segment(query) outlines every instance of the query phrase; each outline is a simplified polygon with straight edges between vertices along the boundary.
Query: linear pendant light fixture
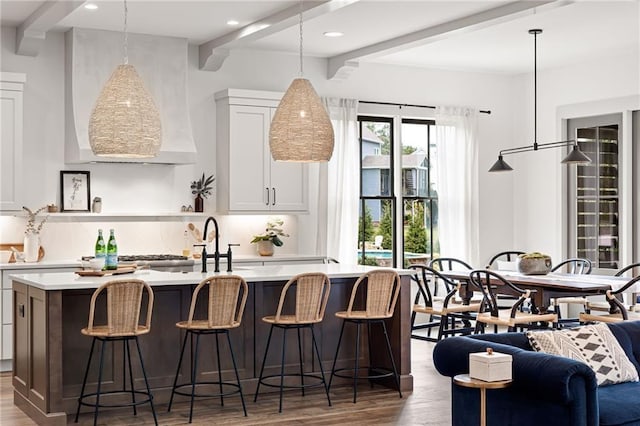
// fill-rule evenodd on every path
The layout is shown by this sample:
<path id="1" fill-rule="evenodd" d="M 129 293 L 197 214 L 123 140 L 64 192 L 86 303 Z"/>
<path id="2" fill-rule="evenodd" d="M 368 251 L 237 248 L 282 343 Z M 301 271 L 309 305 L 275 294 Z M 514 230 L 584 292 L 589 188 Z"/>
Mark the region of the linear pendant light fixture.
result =
<path id="1" fill-rule="evenodd" d="M 280 102 L 272 120 L 269 135 L 270 150 L 274 160 L 279 161 L 302 162 L 328 162 L 332 156 L 334 145 L 334 131 L 329 117 L 325 108 L 310 82 L 303 78 L 303 13 L 301 0 L 299 16 L 299 34 L 300 77 L 293 80 Z"/>
<path id="2" fill-rule="evenodd" d="M 571 151 L 561 162 L 567 164 L 588 164 L 592 160 L 582 152 L 575 140 L 571 140 L 543 143 L 539 144 L 537 141 L 537 35 L 542 33 L 542 29 L 530 29 L 528 33 L 534 35 L 534 141 L 533 145 L 504 149 L 499 152 L 498 159 L 489 170 L 489 172 L 500 172 L 514 170 L 504 161 L 503 156 L 523 152 L 562 147 L 573 146 Z"/>
<path id="3" fill-rule="evenodd" d="M 89 125 L 89 140 L 94 155 L 124 158 L 149 158 L 156 157 L 160 149 L 162 134 L 160 116 L 153 100 L 134 67 L 128 64 L 127 1 L 124 0 L 124 40 L 123 45 L 124 63 L 116 68 L 102 90 L 97 100 L 91 115 Z"/>

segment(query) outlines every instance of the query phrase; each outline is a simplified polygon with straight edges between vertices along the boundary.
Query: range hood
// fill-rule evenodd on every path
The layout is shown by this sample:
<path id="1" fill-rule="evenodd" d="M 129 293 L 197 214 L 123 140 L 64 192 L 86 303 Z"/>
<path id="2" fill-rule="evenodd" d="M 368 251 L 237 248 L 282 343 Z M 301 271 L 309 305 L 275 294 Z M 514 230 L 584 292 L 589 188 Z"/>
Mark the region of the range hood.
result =
<path id="1" fill-rule="evenodd" d="M 101 157 L 93 155 L 89 141 L 88 130 L 90 115 L 100 92 L 114 70 L 123 60 L 123 32 L 74 28 L 65 34 L 66 54 L 65 70 L 66 80 L 65 96 L 66 114 L 65 163 L 113 162 L 167 164 L 193 164 L 196 160 L 196 150 L 191 127 L 187 97 L 187 64 L 188 46 L 187 39 L 137 34 L 128 34 L 128 50 L 129 64 L 134 65 L 159 110 L 162 127 L 162 146 L 159 154 L 156 158 L 132 159 Z"/>

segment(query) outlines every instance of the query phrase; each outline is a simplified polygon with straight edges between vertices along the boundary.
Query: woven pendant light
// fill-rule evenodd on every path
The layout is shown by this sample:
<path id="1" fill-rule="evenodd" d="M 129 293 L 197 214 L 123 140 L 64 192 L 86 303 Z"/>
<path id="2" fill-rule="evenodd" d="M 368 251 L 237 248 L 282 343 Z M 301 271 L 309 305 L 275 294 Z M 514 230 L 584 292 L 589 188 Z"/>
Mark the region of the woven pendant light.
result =
<path id="1" fill-rule="evenodd" d="M 124 64 L 117 67 L 103 88 L 97 100 L 91 115 L 89 125 L 89 140 L 93 153 L 98 156 L 104 156 L 126 158 L 149 158 L 156 157 L 160 149 L 162 133 L 159 113 L 151 96 L 144 86 L 143 82 L 133 66 L 128 64 L 127 47 L 127 8 L 125 0 L 124 59 Z"/>
<path id="2" fill-rule="evenodd" d="M 304 162 L 328 162 L 332 156 L 334 144 L 334 134 L 331 122 L 325 108 L 310 82 L 302 77 L 303 71 L 302 36 L 302 2 L 300 2 L 300 78 L 294 79 L 281 100 L 272 120 L 269 135 L 270 150 L 274 160 L 279 161 Z"/>

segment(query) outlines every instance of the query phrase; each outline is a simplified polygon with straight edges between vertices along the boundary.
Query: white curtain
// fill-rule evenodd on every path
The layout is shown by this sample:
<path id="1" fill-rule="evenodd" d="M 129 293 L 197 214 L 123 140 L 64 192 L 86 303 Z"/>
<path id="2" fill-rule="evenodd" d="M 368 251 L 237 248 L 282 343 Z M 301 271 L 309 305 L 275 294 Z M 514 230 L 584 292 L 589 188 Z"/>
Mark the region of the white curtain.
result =
<path id="1" fill-rule="evenodd" d="M 455 257 L 468 262 L 473 266 L 479 266 L 479 201 L 478 166 L 477 111 L 471 108 L 459 107 L 437 107 L 435 137 L 437 152 L 437 187 L 439 204 L 438 215 L 438 227 L 441 257 Z"/>
<path id="2" fill-rule="evenodd" d="M 323 102 L 329 114 L 335 132 L 335 143 L 332 157 L 328 164 L 327 168 L 321 169 L 319 197 L 327 200 L 326 223 L 318 220 L 319 234 L 326 233 L 326 250 L 327 256 L 334 258 L 341 263 L 350 264 L 357 264 L 359 181 L 359 156 L 357 110 L 358 101 L 353 99 L 323 98 Z M 326 171 L 326 176 L 322 177 L 322 170 Z"/>

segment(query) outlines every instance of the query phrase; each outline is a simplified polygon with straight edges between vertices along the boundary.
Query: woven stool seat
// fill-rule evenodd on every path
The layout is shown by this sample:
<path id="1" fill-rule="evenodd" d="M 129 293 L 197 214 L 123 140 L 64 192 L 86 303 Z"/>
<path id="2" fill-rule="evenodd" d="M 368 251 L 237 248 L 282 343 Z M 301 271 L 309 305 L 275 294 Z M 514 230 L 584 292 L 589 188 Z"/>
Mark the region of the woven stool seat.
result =
<path id="1" fill-rule="evenodd" d="M 111 280 L 94 291 L 90 303 L 88 326 L 81 330 L 82 334 L 93 338 L 76 412 L 75 422 L 78 422 L 81 406 L 94 407 L 94 425 L 96 425 L 100 407 L 133 407 L 133 415 L 137 415 L 137 405 L 150 403 L 155 425 L 157 421 L 153 400 L 148 381 L 138 340 L 138 336 L 150 333 L 154 296 L 151 287 L 144 281 L 135 279 Z M 126 363 L 128 367 L 130 389 L 126 390 L 126 380 L 123 380 L 122 389 L 106 391 L 101 390 L 103 368 L 105 356 L 105 346 L 109 343 L 113 343 L 120 340 L 123 344 L 123 378 L 126 378 Z M 86 386 L 96 341 L 101 341 L 101 348 L 96 392 L 85 393 Z M 142 374 L 147 389 L 143 391 L 134 389 L 134 383 L 129 344 L 131 340 L 135 341 Z M 105 303 L 106 313 L 106 324 L 95 325 L 95 318 L 96 306 L 100 296 L 106 294 Z M 101 397 L 117 394 L 129 394 L 131 398 L 131 403 L 109 403 L 101 402 Z M 145 324 L 139 324 L 144 292 L 148 294 Z M 136 399 L 136 395 L 147 396 L 143 400 Z"/>
<path id="2" fill-rule="evenodd" d="M 325 273 L 311 273 L 299 274 L 288 281 L 283 287 L 275 315 L 262 317 L 262 321 L 271 324 L 254 399 L 256 403 L 261 385 L 279 388 L 279 412 L 282 412 L 283 389 L 288 388 L 301 389 L 303 397 L 307 387 L 323 386 L 327 397 L 328 405 L 331 406 L 331 402 L 313 326 L 322 321 L 330 291 L 330 280 Z M 274 328 L 283 329 L 280 374 L 265 375 L 264 371 Z M 299 373 L 285 373 L 286 336 L 289 329 L 296 329 L 298 338 Z M 303 372 L 303 362 L 301 338 L 301 331 L 304 327 L 310 329 L 311 333 L 312 349 L 317 357 L 313 363 L 317 362 L 320 370 L 319 374 L 311 372 L 307 373 Z M 283 312 L 289 294 L 293 293 L 295 288 L 295 301 L 293 312 Z M 299 378 L 299 384 L 284 384 L 284 378 Z M 269 381 L 276 378 L 280 379 L 277 384 Z M 309 378 L 314 379 L 312 384 L 304 381 Z"/>
<path id="3" fill-rule="evenodd" d="M 224 396 L 239 394 L 244 414 L 247 417 L 247 412 L 232 345 L 229 335 L 229 330 L 240 326 L 248 294 L 248 285 L 242 277 L 233 275 L 225 275 L 206 278 L 200 282 L 193 292 L 189 313 L 188 320 L 177 322 L 175 326 L 186 331 L 184 337 L 179 360 L 174 379 L 168 408 L 170 412 L 175 394 L 190 397 L 189 423 L 192 422 L 194 402 L 196 397 L 220 397 L 220 403 L 224 406 Z M 215 335 L 218 380 L 201 381 L 197 379 L 197 372 L 199 352 L 199 344 L 201 335 Z M 235 382 L 223 381 L 221 359 L 218 340 L 218 334 L 225 334 L 227 341 L 236 378 Z M 195 335 L 195 347 L 192 357 L 192 362 L 189 382 L 178 384 L 178 380 L 189 336 L 192 340 Z M 200 292 L 206 287 L 208 291 L 206 318 L 194 318 Z M 196 393 L 196 387 L 203 385 L 217 385 L 219 392 L 211 394 Z M 189 388 L 189 391 L 183 391 L 182 388 Z"/>

